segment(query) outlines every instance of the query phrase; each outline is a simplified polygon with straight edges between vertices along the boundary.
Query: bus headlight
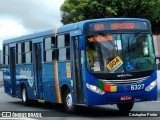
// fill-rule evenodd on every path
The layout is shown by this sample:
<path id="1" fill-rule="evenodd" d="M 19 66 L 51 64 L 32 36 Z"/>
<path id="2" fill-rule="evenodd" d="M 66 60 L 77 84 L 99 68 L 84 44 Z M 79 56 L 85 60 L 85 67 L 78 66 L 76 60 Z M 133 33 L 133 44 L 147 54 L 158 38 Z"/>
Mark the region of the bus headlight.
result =
<path id="1" fill-rule="evenodd" d="M 87 83 L 86 82 L 86 87 L 92 91 L 101 95 L 103 95 L 105 92 L 99 88 L 93 85 L 91 85 Z"/>
<path id="2" fill-rule="evenodd" d="M 157 80 L 154 81 L 148 85 L 145 89 L 147 92 L 151 91 L 157 84 Z"/>

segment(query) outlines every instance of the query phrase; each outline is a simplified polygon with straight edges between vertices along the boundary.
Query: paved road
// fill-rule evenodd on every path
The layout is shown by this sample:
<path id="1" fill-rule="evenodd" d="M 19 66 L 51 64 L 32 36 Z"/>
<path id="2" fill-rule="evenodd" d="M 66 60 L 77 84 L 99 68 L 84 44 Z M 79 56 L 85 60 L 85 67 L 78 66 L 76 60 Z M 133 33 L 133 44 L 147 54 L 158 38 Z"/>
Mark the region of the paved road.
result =
<path id="1" fill-rule="evenodd" d="M 31 111 L 35 112 L 40 111 L 47 111 L 47 113 L 51 113 L 53 117 L 54 116 L 56 117 L 39 118 L 43 120 L 49 119 L 66 120 L 71 120 L 76 118 L 77 120 L 88 119 L 86 120 L 95 119 L 117 119 L 123 119 L 121 120 L 128 119 L 136 119 L 134 118 L 136 117 L 124 117 L 120 115 L 124 115 L 128 116 L 128 114 L 120 113 L 115 105 L 111 105 L 99 106 L 89 108 L 83 107 L 79 107 L 78 113 L 76 114 L 69 114 L 64 111 L 64 107 L 61 105 L 53 104 L 49 103 L 43 104 L 35 104 L 31 106 L 24 106 L 21 101 L 21 100 L 17 98 L 13 98 L 5 94 L 3 90 L 3 87 L 1 87 L 0 90 L 0 113 L 1 115 L 1 111 Z M 158 101 L 156 102 L 148 102 L 136 103 L 132 111 L 160 111 L 160 92 L 159 94 Z M 146 119 L 150 120 L 151 118 L 152 117 L 143 118 L 145 117 L 141 118 L 140 119 Z M 159 119 L 156 117 L 154 117 L 154 119 Z M 139 116 L 138 118 L 139 120 Z M 117 117 L 114 117 L 115 116 Z M 136 118 L 137 119 L 137 116 Z"/>

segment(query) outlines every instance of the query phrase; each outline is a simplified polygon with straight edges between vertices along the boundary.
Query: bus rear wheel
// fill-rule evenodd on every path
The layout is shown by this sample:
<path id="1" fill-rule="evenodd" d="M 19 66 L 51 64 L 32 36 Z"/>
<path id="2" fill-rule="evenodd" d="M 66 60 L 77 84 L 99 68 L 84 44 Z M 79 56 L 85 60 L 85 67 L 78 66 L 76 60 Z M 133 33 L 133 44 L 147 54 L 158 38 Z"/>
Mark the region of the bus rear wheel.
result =
<path id="1" fill-rule="evenodd" d="M 66 111 L 70 113 L 75 113 L 76 110 L 74 104 L 73 106 L 72 96 L 70 90 L 67 89 L 65 92 L 63 99 Z"/>
<path id="2" fill-rule="evenodd" d="M 23 86 L 22 89 L 21 95 L 23 104 L 26 105 L 30 105 L 31 101 L 28 99 L 27 90 L 25 86 Z"/>
<path id="3" fill-rule="evenodd" d="M 134 103 L 119 103 L 121 104 L 117 104 L 118 109 L 121 111 L 126 111 L 124 112 L 130 111 L 133 107 Z"/>

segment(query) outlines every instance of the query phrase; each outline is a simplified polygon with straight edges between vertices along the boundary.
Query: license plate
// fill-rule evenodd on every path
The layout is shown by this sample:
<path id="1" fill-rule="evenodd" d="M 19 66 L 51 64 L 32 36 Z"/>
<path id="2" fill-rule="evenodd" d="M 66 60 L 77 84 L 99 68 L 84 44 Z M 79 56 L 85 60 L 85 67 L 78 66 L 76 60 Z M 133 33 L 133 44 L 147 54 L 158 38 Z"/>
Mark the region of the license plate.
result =
<path id="1" fill-rule="evenodd" d="M 119 99 L 122 101 L 132 100 L 132 96 L 123 96 Z"/>

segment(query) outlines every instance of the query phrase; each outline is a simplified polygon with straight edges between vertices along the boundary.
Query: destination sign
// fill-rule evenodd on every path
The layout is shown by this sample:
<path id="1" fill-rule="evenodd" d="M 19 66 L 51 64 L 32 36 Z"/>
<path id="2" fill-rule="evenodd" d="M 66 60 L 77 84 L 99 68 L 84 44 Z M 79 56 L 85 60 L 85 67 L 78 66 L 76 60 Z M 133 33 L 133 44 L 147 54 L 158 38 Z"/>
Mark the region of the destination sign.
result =
<path id="1" fill-rule="evenodd" d="M 91 31 L 90 32 L 94 31 L 98 31 L 111 30 L 149 30 L 147 22 L 137 21 L 106 21 L 106 22 L 90 23 L 86 26 L 87 31 Z"/>

